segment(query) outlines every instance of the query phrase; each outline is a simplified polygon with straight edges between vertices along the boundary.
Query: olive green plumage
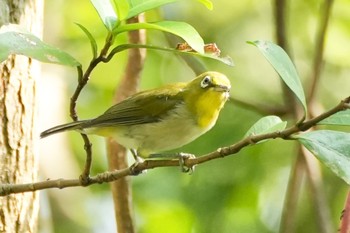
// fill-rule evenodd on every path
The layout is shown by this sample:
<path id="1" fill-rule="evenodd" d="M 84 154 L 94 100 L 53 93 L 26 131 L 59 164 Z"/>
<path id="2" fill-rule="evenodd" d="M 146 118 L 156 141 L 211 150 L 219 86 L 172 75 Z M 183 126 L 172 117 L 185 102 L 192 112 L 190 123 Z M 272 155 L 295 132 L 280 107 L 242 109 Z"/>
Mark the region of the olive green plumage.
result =
<path id="1" fill-rule="evenodd" d="M 150 90 L 143 91 L 135 94 L 108 109 L 106 112 L 94 119 L 79 121 L 57 126 L 42 132 L 40 136 L 45 137 L 60 132 L 68 130 L 76 130 L 82 133 L 111 137 L 127 148 L 136 150 L 138 155 L 142 157 L 148 157 L 151 153 L 174 149 L 190 142 L 209 130 L 215 123 L 219 113 L 224 104 L 229 97 L 230 83 L 226 76 L 217 72 L 206 72 L 187 83 L 177 83 Z"/>

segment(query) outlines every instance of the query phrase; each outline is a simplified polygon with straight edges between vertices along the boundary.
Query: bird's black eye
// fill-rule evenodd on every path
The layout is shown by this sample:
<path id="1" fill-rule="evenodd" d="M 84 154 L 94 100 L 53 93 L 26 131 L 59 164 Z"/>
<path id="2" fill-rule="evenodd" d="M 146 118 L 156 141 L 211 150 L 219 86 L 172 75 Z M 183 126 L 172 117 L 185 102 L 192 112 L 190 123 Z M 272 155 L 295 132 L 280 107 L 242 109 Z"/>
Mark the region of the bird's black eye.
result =
<path id="1" fill-rule="evenodd" d="M 211 81 L 211 80 L 210 76 L 206 76 L 202 79 L 201 83 L 201 87 L 204 88 L 208 87 L 210 85 Z"/>

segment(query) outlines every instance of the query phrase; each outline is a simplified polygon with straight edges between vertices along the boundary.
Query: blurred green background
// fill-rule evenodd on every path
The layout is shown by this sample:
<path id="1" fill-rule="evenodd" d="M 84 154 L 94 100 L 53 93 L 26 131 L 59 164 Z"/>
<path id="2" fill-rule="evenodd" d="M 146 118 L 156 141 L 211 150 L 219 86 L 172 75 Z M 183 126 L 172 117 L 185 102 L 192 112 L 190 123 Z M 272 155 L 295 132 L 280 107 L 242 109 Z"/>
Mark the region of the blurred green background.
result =
<path id="1" fill-rule="evenodd" d="M 296 144 L 290 141 L 276 140 L 249 147 L 234 155 L 197 166 L 195 172 L 191 175 L 181 173 L 179 168 L 162 168 L 150 170 L 145 174 L 131 178 L 137 231 L 143 233 L 224 233 L 238 232 L 263 233 L 278 232 L 282 209 L 291 168 L 296 160 Z M 213 60 L 200 60 L 211 70 L 223 72 L 230 78 L 232 85 L 231 97 L 255 104 L 264 104 L 276 107 L 284 103 L 279 78 L 257 49 L 245 42 L 259 39 L 275 41 L 272 1 L 262 0 L 231 1 L 213 0 L 214 8 L 211 12 L 196 1 L 185 1 L 165 6 L 156 11 L 147 12 L 146 21 L 153 21 L 162 19 L 184 21 L 195 27 L 207 43 L 216 42 L 224 55 L 229 55 L 234 61 L 236 67 L 230 67 Z M 108 183 L 85 188 L 71 188 L 63 190 L 49 190 L 41 193 L 40 233 L 82 232 L 89 233 L 115 232 L 113 205 Z M 91 57 L 90 43 L 83 33 L 73 22 L 77 22 L 88 28 L 97 39 L 100 47 L 107 33 L 90 1 L 45 0 L 44 40 L 70 53 L 86 67 Z M 326 39 L 325 62 L 322 78 L 317 94 L 320 111 L 332 107 L 349 94 L 350 55 L 350 0 L 337 0 L 334 5 Z M 290 2 L 288 10 L 288 37 L 291 44 L 293 58 L 306 90 L 310 87 L 310 80 L 316 32 L 322 0 L 296 0 Z M 40 116 L 42 129 L 69 121 L 68 103 L 76 84 L 76 69 L 45 64 L 40 91 Z M 41 141 L 41 178 L 77 178 L 84 163 L 83 144 L 78 134 L 73 132 L 51 137 Z M 202 155 L 240 140 L 251 125 L 264 115 L 232 103 L 227 103 L 216 125 L 210 132 L 188 145 L 177 150 Z M 102 64 L 95 70 L 87 87 L 83 92 L 78 104 L 78 111 L 81 118 L 90 118 L 98 115 L 111 105 L 114 90 L 124 69 L 127 51 L 115 57 L 109 64 Z M 166 52 L 148 51 L 140 88 L 146 89 L 177 81 L 187 81 L 196 76 L 179 56 Z M 336 233 L 348 189 L 347 185 L 321 164 L 325 195 L 332 215 L 330 221 Z M 308 187 L 309 182 L 305 179 L 297 205 L 296 232 L 318 232 L 313 201 L 314 196 Z M 93 174 L 107 170 L 104 139 L 92 137 L 94 155 Z M 165 35 L 156 31 L 147 31 L 148 44 L 176 47 L 168 44 Z M 126 37 L 120 37 L 118 41 L 126 41 Z"/>

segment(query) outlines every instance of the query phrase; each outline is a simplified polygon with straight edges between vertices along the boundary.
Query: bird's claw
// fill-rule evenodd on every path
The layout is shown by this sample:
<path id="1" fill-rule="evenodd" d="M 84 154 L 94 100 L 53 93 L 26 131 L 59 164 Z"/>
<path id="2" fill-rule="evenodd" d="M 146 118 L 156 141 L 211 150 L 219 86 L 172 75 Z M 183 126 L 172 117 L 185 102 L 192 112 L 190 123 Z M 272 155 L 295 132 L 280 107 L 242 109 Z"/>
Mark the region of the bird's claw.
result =
<path id="1" fill-rule="evenodd" d="M 180 153 L 178 154 L 179 160 L 179 165 L 181 169 L 182 172 L 192 174 L 194 171 L 195 167 L 194 165 L 190 166 L 187 166 L 186 164 L 186 160 L 195 158 L 196 157 L 192 154 L 184 153 Z"/>
<path id="2" fill-rule="evenodd" d="M 131 175 L 136 176 L 138 175 L 147 173 L 147 172 L 146 168 L 145 170 L 141 170 L 137 169 L 138 165 L 143 162 L 143 160 L 141 161 L 135 161 L 135 163 L 131 165 L 129 169 L 130 169 L 130 171 Z"/>
<path id="3" fill-rule="evenodd" d="M 133 153 L 135 159 L 135 163 L 130 166 L 131 175 L 132 175 L 136 176 L 142 174 L 147 173 L 147 172 L 146 168 L 145 170 L 141 170 L 137 169 L 137 166 L 145 161 L 143 160 L 145 159 L 143 159 L 135 154 Z"/>

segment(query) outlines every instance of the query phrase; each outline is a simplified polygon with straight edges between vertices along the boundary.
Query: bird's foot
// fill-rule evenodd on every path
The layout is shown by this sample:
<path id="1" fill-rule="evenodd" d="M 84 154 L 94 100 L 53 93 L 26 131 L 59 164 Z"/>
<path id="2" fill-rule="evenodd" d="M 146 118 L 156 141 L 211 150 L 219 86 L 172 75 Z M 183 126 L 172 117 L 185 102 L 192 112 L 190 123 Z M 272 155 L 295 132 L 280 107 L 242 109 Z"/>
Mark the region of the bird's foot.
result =
<path id="1" fill-rule="evenodd" d="M 148 157 L 151 159 L 179 159 L 179 165 L 180 167 L 182 172 L 192 174 L 194 171 L 194 165 L 188 166 L 186 165 L 186 161 L 189 159 L 195 158 L 195 155 L 187 153 L 185 153 L 179 152 L 181 153 L 171 154 L 152 154 Z"/>
<path id="2" fill-rule="evenodd" d="M 145 170 L 141 170 L 137 169 L 138 165 L 144 162 L 144 158 L 143 160 L 140 156 L 139 157 L 136 151 L 134 150 L 130 150 L 135 160 L 135 163 L 130 166 L 131 175 L 137 176 L 138 175 L 142 174 L 147 173 L 147 172 L 146 168 Z"/>
<path id="3" fill-rule="evenodd" d="M 147 169 L 141 170 L 138 168 L 139 164 L 143 163 L 145 161 L 142 159 L 137 160 L 139 161 L 135 161 L 135 163 L 130 166 L 130 169 L 131 175 L 136 176 L 138 175 L 147 173 Z"/>
<path id="4" fill-rule="evenodd" d="M 179 165 L 181 169 L 182 172 L 191 174 L 193 173 L 195 169 L 195 165 L 189 165 L 191 166 L 186 165 L 186 161 L 189 159 L 191 159 L 195 158 L 195 155 L 187 153 L 183 153 L 181 152 L 177 154 L 177 155 L 179 159 Z"/>

